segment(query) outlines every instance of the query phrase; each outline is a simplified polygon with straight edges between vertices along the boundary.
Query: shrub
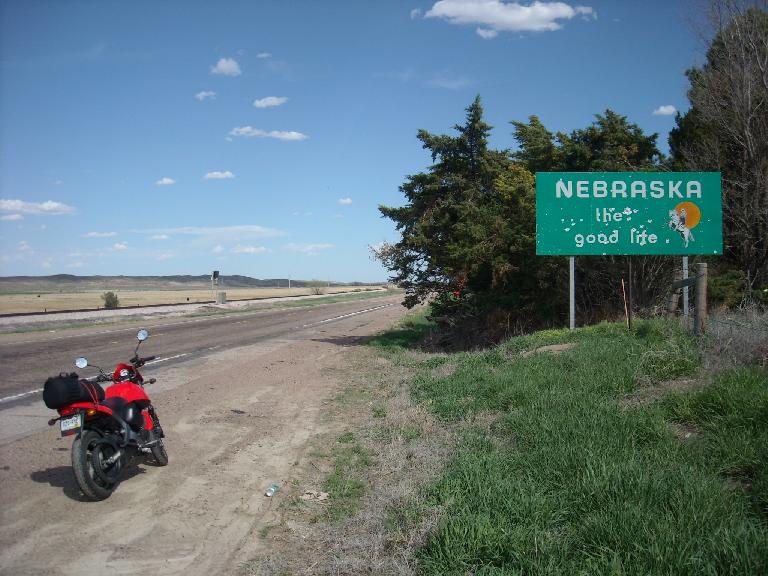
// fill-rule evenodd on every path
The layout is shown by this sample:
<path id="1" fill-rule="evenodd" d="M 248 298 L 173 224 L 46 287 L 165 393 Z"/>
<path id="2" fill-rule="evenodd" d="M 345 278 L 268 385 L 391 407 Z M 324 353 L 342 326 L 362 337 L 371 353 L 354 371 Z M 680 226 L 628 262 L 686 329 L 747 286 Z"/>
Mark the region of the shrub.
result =
<path id="1" fill-rule="evenodd" d="M 104 302 L 104 309 L 115 309 L 119 307 L 119 300 L 117 295 L 113 291 L 109 291 L 102 294 L 101 298 Z"/>
<path id="2" fill-rule="evenodd" d="M 308 287 L 310 288 L 311 294 L 316 295 L 322 295 L 326 293 L 326 284 L 321 281 L 313 280 L 308 283 Z"/>
<path id="3" fill-rule="evenodd" d="M 732 308 L 737 306 L 743 301 L 745 294 L 745 277 L 744 273 L 738 270 L 729 270 L 723 274 L 709 278 L 708 295 L 711 304 L 716 305 L 721 305 L 727 308 Z"/>

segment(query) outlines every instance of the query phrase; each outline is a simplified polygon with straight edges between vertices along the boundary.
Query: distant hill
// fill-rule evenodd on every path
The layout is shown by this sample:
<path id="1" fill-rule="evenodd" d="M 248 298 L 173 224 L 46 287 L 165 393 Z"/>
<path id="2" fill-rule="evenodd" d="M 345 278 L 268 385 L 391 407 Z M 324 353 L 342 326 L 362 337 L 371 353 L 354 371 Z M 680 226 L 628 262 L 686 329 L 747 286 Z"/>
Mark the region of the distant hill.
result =
<path id="1" fill-rule="evenodd" d="M 81 276 L 65 274 L 59 274 L 48 276 L 18 276 L 0 277 L 0 293 L 25 292 L 56 292 L 120 290 L 157 290 L 204 289 L 211 287 L 211 279 L 209 275 L 134 276 Z M 219 285 L 220 289 L 233 288 L 284 287 L 288 285 L 288 278 L 259 279 L 240 275 L 219 277 Z M 320 284 L 334 286 L 365 286 L 369 284 L 359 282 L 339 283 L 320 281 L 291 279 L 291 286 L 299 288 Z"/>

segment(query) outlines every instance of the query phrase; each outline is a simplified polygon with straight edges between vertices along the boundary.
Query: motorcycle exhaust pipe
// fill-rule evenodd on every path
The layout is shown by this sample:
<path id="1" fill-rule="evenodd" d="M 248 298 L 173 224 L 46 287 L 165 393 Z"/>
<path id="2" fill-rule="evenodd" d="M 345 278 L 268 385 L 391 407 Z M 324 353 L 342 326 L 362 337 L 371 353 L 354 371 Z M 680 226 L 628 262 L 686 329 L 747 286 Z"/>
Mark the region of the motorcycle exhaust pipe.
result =
<path id="1" fill-rule="evenodd" d="M 110 457 L 103 462 L 107 466 L 111 466 L 121 458 L 122 458 L 123 454 L 122 450 L 119 450 L 116 452 Z"/>

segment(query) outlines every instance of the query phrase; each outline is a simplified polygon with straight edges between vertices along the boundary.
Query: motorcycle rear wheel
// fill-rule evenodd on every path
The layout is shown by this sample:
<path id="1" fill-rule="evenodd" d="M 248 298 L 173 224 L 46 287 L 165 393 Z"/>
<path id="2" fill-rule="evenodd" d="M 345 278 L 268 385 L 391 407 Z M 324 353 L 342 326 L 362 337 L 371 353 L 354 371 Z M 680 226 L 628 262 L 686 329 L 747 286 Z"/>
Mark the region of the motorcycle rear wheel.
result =
<path id="1" fill-rule="evenodd" d="M 117 479 L 120 467 L 118 462 L 110 466 L 103 463 L 116 452 L 110 444 L 103 442 L 102 435 L 93 430 L 86 430 L 74 440 L 72 447 L 72 465 L 76 481 L 82 492 L 87 499 L 95 501 L 104 500 L 110 496 L 117 486 Z"/>

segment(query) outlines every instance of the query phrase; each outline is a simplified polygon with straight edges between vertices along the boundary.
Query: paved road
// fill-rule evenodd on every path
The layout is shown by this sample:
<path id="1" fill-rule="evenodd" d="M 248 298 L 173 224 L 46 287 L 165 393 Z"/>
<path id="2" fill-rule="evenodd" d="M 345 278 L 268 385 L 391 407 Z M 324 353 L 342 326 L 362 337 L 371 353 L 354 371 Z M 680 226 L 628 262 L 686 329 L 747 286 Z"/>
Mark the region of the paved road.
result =
<path id="1" fill-rule="evenodd" d="M 283 310 L 274 310 L 199 318 L 154 320 L 145 324 L 152 336 L 141 346 L 141 356 L 157 355 L 156 363 L 170 364 L 200 357 L 210 352 L 253 344 L 269 339 L 289 337 L 307 329 L 316 329 L 324 324 L 382 307 L 399 305 L 400 296 L 385 297 Z M 40 389 L 48 376 L 64 371 L 74 371 L 73 361 L 78 356 L 86 356 L 91 364 L 111 370 L 117 361 L 125 361 L 133 355 L 136 327 L 100 327 L 89 330 L 67 331 L 39 334 L 0 336 L 0 411 L 22 402 L 39 401 Z M 85 376 L 95 375 L 95 369 L 88 368 L 78 372 Z"/>

